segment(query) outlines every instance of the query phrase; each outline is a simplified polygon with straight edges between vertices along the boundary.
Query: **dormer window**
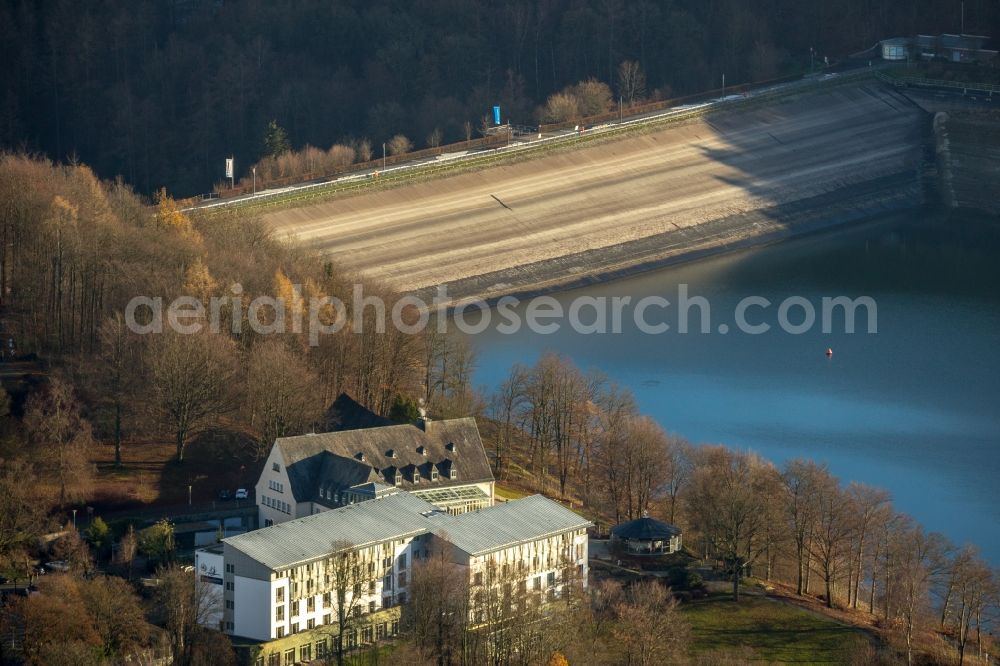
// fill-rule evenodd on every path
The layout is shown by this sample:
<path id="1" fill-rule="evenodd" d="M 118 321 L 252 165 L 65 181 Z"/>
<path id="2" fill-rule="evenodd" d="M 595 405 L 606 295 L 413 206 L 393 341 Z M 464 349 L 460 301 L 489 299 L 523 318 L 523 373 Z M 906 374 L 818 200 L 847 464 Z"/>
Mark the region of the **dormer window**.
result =
<path id="1" fill-rule="evenodd" d="M 388 449 L 390 450 L 386 451 L 386 456 L 391 459 L 396 458 L 396 453 L 394 449 Z"/>
<path id="2" fill-rule="evenodd" d="M 457 479 L 457 469 L 456 467 L 453 463 L 450 467 L 449 472 L 449 476 L 451 480 L 453 480 Z"/>
<path id="3" fill-rule="evenodd" d="M 365 462 L 365 456 L 363 452 L 358 452 L 355 456 L 356 459 L 362 462 Z"/>
<path id="4" fill-rule="evenodd" d="M 455 450 L 455 444 L 452 442 L 450 442 L 446 444 L 446 449 L 450 452 L 454 452 Z"/>
<path id="5" fill-rule="evenodd" d="M 386 482 L 392 484 L 399 487 L 402 483 L 402 473 L 397 469 L 393 467 L 385 469 L 384 475 Z"/>
<path id="6" fill-rule="evenodd" d="M 416 450 L 416 453 L 422 456 L 426 456 L 427 455 L 426 448 L 423 446 L 418 446 Z"/>
<path id="7" fill-rule="evenodd" d="M 431 466 L 431 481 L 437 481 L 439 478 L 438 470 L 435 466 Z"/>
<path id="8" fill-rule="evenodd" d="M 418 469 L 414 467 L 413 476 L 413 483 L 417 485 L 420 481 L 420 473 Z"/>
<path id="9" fill-rule="evenodd" d="M 281 470 L 280 464 L 276 462 L 275 461 L 272 465 L 272 470 L 275 472 L 280 472 Z"/>

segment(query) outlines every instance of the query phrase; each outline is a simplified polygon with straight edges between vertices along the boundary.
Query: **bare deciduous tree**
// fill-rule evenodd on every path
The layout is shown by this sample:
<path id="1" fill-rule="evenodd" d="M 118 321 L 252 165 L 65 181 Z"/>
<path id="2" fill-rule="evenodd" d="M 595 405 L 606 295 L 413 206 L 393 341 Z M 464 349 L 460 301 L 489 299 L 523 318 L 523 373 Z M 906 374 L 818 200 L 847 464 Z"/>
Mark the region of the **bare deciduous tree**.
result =
<path id="1" fill-rule="evenodd" d="M 38 484 L 36 475 L 33 469 L 26 461 L 18 459 L 0 459 L 0 561 L 6 562 L 13 552 L 33 542 L 45 527 L 44 517 L 51 505 L 38 496 Z"/>
<path id="2" fill-rule="evenodd" d="M 115 452 L 115 467 L 122 467 L 123 421 L 132 402 L 129 398 L 135 388 L 137 378 L 135 371 L 137 367 L 139 353 L 136 338 L 128 329 L 120 312 L 106 319 L 99 332 L 102 362 L 100 366 L 102 373 L 100 384 L 106 398 L 111 404 L 113 425 L 112 429 Z"/>
<path id="3" fill-rule="evenodd" d="M 427 135 L 426 142 L 427 146 L 432 148 L 436 148 L 440 146 L 443 138 L 443 133 L 439 127 L 435 127 L 432 132 Z"/>
<path id="4" fill-rule="evenodd" d="M 806 579 L 809 566 L 810 546 L 818 514 L 817 505 L 818 486 L 829 475 L 825 468 L 809 461 L 793 460 L 786 464 L 782 477 L 785 493 L 785 501 L 788 523 L 795 551 L 797 569 L 796 574 L 797 594 L 802 595 L 806 590 Z"/>
<path id="5" fill-rule="evenodd" d="M 677 609 L 677 604 L 668 589 L 655 580 L 636 584 L 629 588 L 621 601 L 615 605 L 617 620 L 613 631 L 624 653 L 625 663 L 637 666 L 650 666 L 665 664 L 685 663 L 688 648 L 690 628 Z"/>
<path id="6" fill-rule="evenodd" d="M 172 332 L 164 332 L 149 346 L 146 362 L 151 374 L 152 402 L 160 420 L 174 435 L 177 461 L 183 461 L 185 448 L 190 438 L 214 422 L 220 416 L 231 409 L 238 372 L 233 342 L 219 335 L 205 332 L 194 335 L 184 335 Z"/>
<path id="7" fill-rule="evenodd" d="M 247 388 L 248 402 L 252 412 L 252 422 L 258 435 L 256 453 L 258 459 L 265 455 L 277 438 L 301 434 L 322 417 L 323 407 L 319 379 L 299 354 L 290 349 L 285 342 L 274 338 L 258 343 L 249 353 Z"/>
<path id="8" fill-rule="evenodd" d="M 412 149 L 412 143 L 405 135 L 397 134 L 392 137 L 386 144 L 389 154 L 395 156 L 402 155 L 411 151 Z"/>
<path id="9" fill-rule="evenodd" d="M 155 596 L 159 620 L 169 636 L 173 663 L 183 665 L 192 664 L 200 651 L 207 650 L 222 664 L 235 662 L 231 647 L 220 651 L 211 647 L 223 643 L 228 647 L 228 640 L 225 635 L 205 628 L 208 619 L 220 612 L 221 597 L 206 585 L 196 585 L 193 573 L 176 566 L 159 569 L 157 576 L 159 580 Z"/>
<path id="10" fill-rule="evenodd" d="M 57 376 L 44 391 L 31 396 L 26 407 L 24 420 L 29 439 L 33 446 L 32 454 L 45 474 L 57 487 L 57 504 L 63 508 L 67 503 L 85 499 L 90 491 L 94 476 L 94 468 L 90 461 L 90 449 L 93 443 L 90 424 L 81 414 L 81 408 L 74 396 L 71 385 Z"/>
<path id="11" fill-rule="evenodd" d="M 626 60 L 621 62 L 618 68 L 617 75 L 618 91 L 622 99 L 627 105 L 631 106 L 642 99 L 646 93 L 646 77 L 639 63 L 635 61 L 630 61 Z"/>
<path id="12" fill-rule="evenodd" d="M 465 640 L 465 633 L 469 628 L 469 575 L 467 570 L 449 560 L 444 551 L 430 553 L 431 557 L 414 565 L 409 589 L 409 603 L 403 607 L 401 620 L 403 631 L 408 633 L 423 655 L 441 666 L 461 662 Z"/>
<path id="13" fill-rule="evenodd" d="M 689 499 L 690 513 L 709 549 L 722 562 L 732 579 L 734 602 L 739 600 L 741 579 L 763 548 L 761 539 L 765 517 L 761 488 L 763 476 L 775 472 L 772 468 L 750 454 L 730 451 L 720 447 L 702 450 L 702 462 L 693 476 L 691 493 Z"/>

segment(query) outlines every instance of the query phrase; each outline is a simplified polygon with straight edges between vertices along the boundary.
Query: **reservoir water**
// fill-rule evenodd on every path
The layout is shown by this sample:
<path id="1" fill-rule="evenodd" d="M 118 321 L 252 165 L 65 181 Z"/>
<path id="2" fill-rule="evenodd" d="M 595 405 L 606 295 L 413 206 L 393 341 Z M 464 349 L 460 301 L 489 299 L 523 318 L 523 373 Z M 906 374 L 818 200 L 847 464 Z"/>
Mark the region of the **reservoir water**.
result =
<path id="1" fill-rule="evenodd" d="M 515 361 L 530 364 L 549 350 L 568 356 L 582 369 L 596 369 L 635 392 L 641 411 L 656 418 L 665 428 L 698 443 L 720 443 L 757 452 L 778 464 L 799 456 L 825 462 L 843 482 L 857 481 L 889 489 L 897 509 L 910 514 L 930 530 L 942 532 L 955 542 L 974 542 L 994 564 L 1000 564 L 1000 221 L 964 213 L 943 214 L 927 211 L 875 221 L 827 235 L 814 236 L 683 265 L 555 296 L 566 309 L 575 297 L 661 296 L 676 305 L 679 285 L 686 284 L 690 296 L 702 296 L 710 303 L 710 332 L 700 332 L 700 310 L 693 309 L 691 332 L 680 334 L 670 307 L 648 307 L 644 320 L 672 324 L 665 334 L 642 333 L 627 310 L 620 333 L 586 334 L 574 332 L 565 320 L 557 332 L 540 335 L 524 328 L 510 335 L 491 329 L 472 337 L 478 354 L 475 382 L 492 391 Z M 877 333 L 868 333 L 864 309 L 858 310 L 855 334 L 845 333 L 843 317 L 832 317 L 833 331 L 821 331 L 822 298 L 871 296 L 877 305 Z M 778 304 L 792 295 L 813 303 L 818 322 L 806 333 L 795 334 L 779 330 Z M 749 323 L 769 323 L 772 329 L 762 334 L 741 333 L 734 324 L 737 304 L 748 295 L 766 298 L 774 305 L 746 309 Z M 794 325 L 804 320 L 802 306 L 789 309 L 788 318 Z M 579 320 L 593 320 L 592 310 L 582 309 Z M 726 324 L 730 330 L 720 334 L 718 324 Z"/>

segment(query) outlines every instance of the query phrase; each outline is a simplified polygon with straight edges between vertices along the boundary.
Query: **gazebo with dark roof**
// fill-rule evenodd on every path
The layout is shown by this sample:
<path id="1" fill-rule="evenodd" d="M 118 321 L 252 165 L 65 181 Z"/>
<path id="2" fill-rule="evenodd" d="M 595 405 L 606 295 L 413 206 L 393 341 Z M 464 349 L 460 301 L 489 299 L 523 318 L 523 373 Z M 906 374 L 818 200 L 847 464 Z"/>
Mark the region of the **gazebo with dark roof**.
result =
<path id="1" fill-rule="evenodd" d="M 648 517 L 644 517 L 620 524 L 611 529 L 611 540 L 623 544 L 628 551 L 639 554 L 673 553 L 681 549 L 681 530 L 673 525 Z"/>

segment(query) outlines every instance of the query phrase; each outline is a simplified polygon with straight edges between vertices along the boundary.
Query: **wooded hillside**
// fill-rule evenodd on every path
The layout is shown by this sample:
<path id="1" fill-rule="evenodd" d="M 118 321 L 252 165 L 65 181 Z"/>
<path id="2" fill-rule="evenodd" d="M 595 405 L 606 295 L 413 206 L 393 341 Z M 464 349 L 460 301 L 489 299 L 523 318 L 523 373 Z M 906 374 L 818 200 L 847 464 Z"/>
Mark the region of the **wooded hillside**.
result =
<path id="1" fill-rule="evenodd" d="M 466 122 L 476 129 L 495 103 L 515 123 L 532 122 L 549 95 L 594 77 L 630 98 L 633 81 L 618 81 L 621 62 L 636 62 L 646 74 L 645 93 L 650 96 L 682 95 L 719 86 L 723 72 L 730 83 L 757 81 L 809 68 L 811 47 L 818 60 L 857 52 L 888 36 L 961 30 L 959 0 L 832 0 L 828 2 L 654 1 L 559 0 L 502 2 L 430 0 L 426 2 L 321 0 L 287 3 L 198 0 L 77 2 L 52 0 L 43 2 L 5 2 L 0 7 L 0 147 L 42 152 L 59 161 L 75 155 L 105 179 L 119 175 L 146 195 L 164 186 L 177 197 L 206 192 L 223 176 L 223 158 L 236 155 L 238 176 L 265 153 L 264 136 L 271 119 L 286 130 L 292 148 L 368 142 L 371 149 L 401 133 L 418 146 L 466 139 Z M 965 31 L 998 35 L 999 6 L 987 0 L 965 1 Z"/>

